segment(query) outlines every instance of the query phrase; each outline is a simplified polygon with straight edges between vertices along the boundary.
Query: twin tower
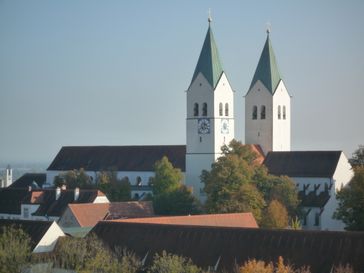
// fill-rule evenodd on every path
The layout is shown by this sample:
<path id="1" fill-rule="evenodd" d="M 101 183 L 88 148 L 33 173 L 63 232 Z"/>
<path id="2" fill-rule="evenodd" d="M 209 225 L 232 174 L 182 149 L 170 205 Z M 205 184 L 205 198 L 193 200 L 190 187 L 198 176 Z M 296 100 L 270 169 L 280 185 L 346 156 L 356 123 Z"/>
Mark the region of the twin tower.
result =
<path id="1" fill-rule="evenodd" d="M 224 144 L 228 144 L 235 137 L 234 106 L 234 93 L 222 66 L 209 19 L 209 25 L 200 55 L 189 87 L 187 91 L 187 109 L 186 128 L 187 136 L 186 159 L 186 185 L 193 187 L 194 195 L 204 201 L 203 183 L 200 178 L 202 170 L 211 170 L 211 165 L 221 154 L 221 148 Z M 267 38 L 249 89 L 245 97 L 245 144 L 258 144 L 266 155 L 270 151 L 290 151 L 290 96 L 280 75 L 268 32 L 267 30 Z"/>

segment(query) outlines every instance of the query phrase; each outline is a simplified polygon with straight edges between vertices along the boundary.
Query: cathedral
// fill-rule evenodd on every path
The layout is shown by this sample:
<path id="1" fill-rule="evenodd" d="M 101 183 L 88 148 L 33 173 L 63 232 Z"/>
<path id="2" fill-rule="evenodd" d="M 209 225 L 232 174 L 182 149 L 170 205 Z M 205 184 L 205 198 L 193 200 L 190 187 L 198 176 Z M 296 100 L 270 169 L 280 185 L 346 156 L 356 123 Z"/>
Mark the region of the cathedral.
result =
<path id="1" fill-rule="evenodd" d="M 47 184 L 52 185 L 55 177 L 62 172 L 82 168 L 95 180 L 99 171 L 112 170 L 117 171 L 118 178 L 128 178 L 138 199 L 151 189 L 147 184 L 154 174 L 152 165 L 166 155 L 174 166 L 180 168 L 184 175 L 184 183 L 192 189 L 194 195 L 203 202 L 206 198 L 200 178 L 202 170 L 209 170 L 212 164 L 221 154 L 221 147 L 235 138 L 234 103 L 234 92 L 223 68 L 209 18 L 207 31 L 199 57 L 190 83 L 186 93 L 187 98 L 186 121 L 186 145 L 136 146 L 90 146 L 62 147 L 47 170 Z M 302 226 L 307 229 L 328 230 L 343 230 L 344 224 L 332 218 L 332 213 L 337 208 L 336 192 L 350 181 L 353 174 L 351 167 L 342 151 L 291 151 L 291 98 L 279 71 L 269 32 L 267 30 L 267 37 L 252 80 L 245 97 L 245 144 L 250 145 L 263 157 L 263 163 L 271 174 L 290 176 L 296 184 L 305 213 Z"/>

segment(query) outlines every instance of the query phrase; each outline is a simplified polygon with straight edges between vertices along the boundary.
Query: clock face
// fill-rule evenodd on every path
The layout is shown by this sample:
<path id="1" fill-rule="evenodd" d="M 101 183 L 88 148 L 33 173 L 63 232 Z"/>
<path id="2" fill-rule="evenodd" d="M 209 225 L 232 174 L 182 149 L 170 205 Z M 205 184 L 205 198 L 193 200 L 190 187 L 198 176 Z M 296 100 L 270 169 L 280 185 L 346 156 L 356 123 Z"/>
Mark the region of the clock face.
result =
<path id="1" fill-rule="evenodd" d="M 226 119 L 222 119 L 221 122 L 221 133 L 224 134 L 228 134 L 229 132 L 229 121 Z"/>
<path id="2" fill-rule="evenodd" d="M 198 119 L 198 133 L 201 134 L 209 134 L 210 132 L 210 120 L 206 118 L 202 118 L 204 119 Z"/>

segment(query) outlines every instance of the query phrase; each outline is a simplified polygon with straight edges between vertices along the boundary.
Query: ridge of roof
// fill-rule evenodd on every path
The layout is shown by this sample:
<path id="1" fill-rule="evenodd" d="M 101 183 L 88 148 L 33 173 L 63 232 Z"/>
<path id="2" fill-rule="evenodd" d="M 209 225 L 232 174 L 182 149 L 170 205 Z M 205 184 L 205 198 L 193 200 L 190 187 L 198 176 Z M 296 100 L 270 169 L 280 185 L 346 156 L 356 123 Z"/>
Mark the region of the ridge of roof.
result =
<path id="1" fill-rule="evenodd" d="M 191 83 L 195 80 L 199 73 L 201 73 L 211 85 L 214 90 L 223 72 L 223 68 L 219 56 L 218 50 L 210 24 L 209 25 L 206 36 L 200 54 L 194 73 L 192 78 Z"/>
<path id="2" fill-rule="evenodd" d="M 266 41 L 264 46 L 262 52 L 249 89 L 250 90 L 257 81 L 260 80 L 270 93 L 274 94 L 275 91 L 281 79 L 282 79 L 280 74 L 271 42 L 269 36 L 268 32 Z"/>
<path id="3" fill-rule="evenodd" d="M 62 147 L 50 165 L 47 170 L 53 170 L 64 171 L 82 168 L 87 171 L 100 171 L 104 170 L 127 171 L 153 171 L 155 162 L 165 156 L 167 156 L 170 161 L 175 167 L 185 171 L 185 159 L 186 145 L 141 145 L 139 146 L 66 146 Z"/>

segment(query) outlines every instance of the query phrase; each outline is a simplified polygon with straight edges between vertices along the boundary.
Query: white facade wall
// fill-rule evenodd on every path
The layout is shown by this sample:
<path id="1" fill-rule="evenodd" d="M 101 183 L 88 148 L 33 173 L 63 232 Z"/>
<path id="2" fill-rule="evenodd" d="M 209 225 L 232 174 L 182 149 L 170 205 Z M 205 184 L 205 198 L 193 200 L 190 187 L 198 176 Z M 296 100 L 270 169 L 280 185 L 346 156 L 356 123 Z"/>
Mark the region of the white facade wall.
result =
<path id="1" fill-rule="evenodd" d="M 140 171 L 141 172 L 135 171 L 118 171 L 117 174 L 117 178 L 120 179 L 125 178 L 123 177 L 128 177 L 131 185 L 137 185 L 138 178 L 139 176 L 141 180 L 141 184 L 145 186 L 149 184 L 148 183 L 151 177 L 154 177 L 154 172 L 150 171 L 146 172 Z M 62 173 L 68 172 L 66 171 L 55 171 L 49 170 L 51 171 L 47 171 L 47 184 L 53 185 L 54 179 L 57 176 Z M 92 171 L 86 171 L 86 174 L 91 177 L 92 177 L 93 181 L 96 181 L 97 175 L 98 172 Z M 183 175 L 183 179 L 184 181 L 184 177 Z"/>
<path id="2" fill-rule="evenodd" d="M 203 202 L 206 197 L 202 190 L 204 186 L 200 178 L 202 170 L 211 170 L 211 165 L 221 154 L 221 148 L 224 144 L 228 144 L 234 137 L 234 93 L 225 74 L 222 74 L 214 90 L 210 84 L 200 72 L 187 91 L 187 105 L 186 136 L 187 143 L 186 152 L 186 185 L 191 188 L 195 196 Z M 210 132 L 206 134 L 200 134 L 198 130 L 198 122 L 202 117 L 210 120 Z M 202 107 L 203 103 L 207 103 L 208 109 L 207 116 L 202 116 Z M 199 115 L 194 117 L 194 106 L 197 102 L 199 106 Z M 222 129 L 222 123 L 228 123 L 228 132 Z M 224 104 L 222 116 L 220 116 L 220 103 Z M 229 111 L 227 117 L 225 113 L 226 104 L 228 104 Z"/>
<path id="3" fill-rule="evenodd" d="M 272 105 L 273 101 L 272 99 L 272 95 L 264 85 L 258 80 L 247 94 L 245 97 L 245 144 L 259 144 L 265 154 L 273 149 L 273 143 L 272 134 L 273 130 L 272 115 Z M 262 105 L 266 107 L 266 117 L 262 121 L 260 113 Z M 257 119 L 253 120 L 253 107 L 257 105 Z"/>
<path id="4" fill-rule="evenodd" d="M 273 122 L 272 143 L 272 151 L 291 151 L 291 107 L 290 102 L 291 98 L 282 80 L 281 80 L 277 87 L 273 97 L 272 122 Z M 279 120 L 278 111 L 280 106 L 280 118 Z"/>
<path id="5" fill-rule="evenodd" d="M 336 194 L 338 190 L 342 187 L 348 184 L 354 174 L 351 166 L 348 161 L 347 157 L 342 153 L 341 153 L 335 172 L 332 178 L 326 177 L 327 178 L 317 177 L 291 177 L 296 184 L 298 184 L 298 190 L 300 191 L 304 189 L 304 185 L 309 185 L 306 190 L 306 194 L 314 190 L 314 185 L 321 185 L 316 191 L 317 195 L 324 191 L 328 186 L 329 190 L 330 199 L 325 205 L 323 209 L 319 208 L 311 207 L 304 207 L 305 211 L 311 210 L 306 219 L 306 226 L 303 227 L 306 229 L 314 229 L 327 230 L 340 231 L 344 230 L 345 224 L 341 221 L 333 219 L 333 214 L 338 206 L 338 202 L 336 198 Z M 316 213 L 320 213 L 319 226 L 315 225 L 315 221 Z"/>
<path id="6" fill-rule="evenodd" d="M 52 224 L 41 240 L 39 242 L 35 248 L 34 247 L 33 253 L 49 252 L 53 251 L 53 250 L 58 239 L 60 237 L 65 235 L 62 230 L 55 221 Z"/>

